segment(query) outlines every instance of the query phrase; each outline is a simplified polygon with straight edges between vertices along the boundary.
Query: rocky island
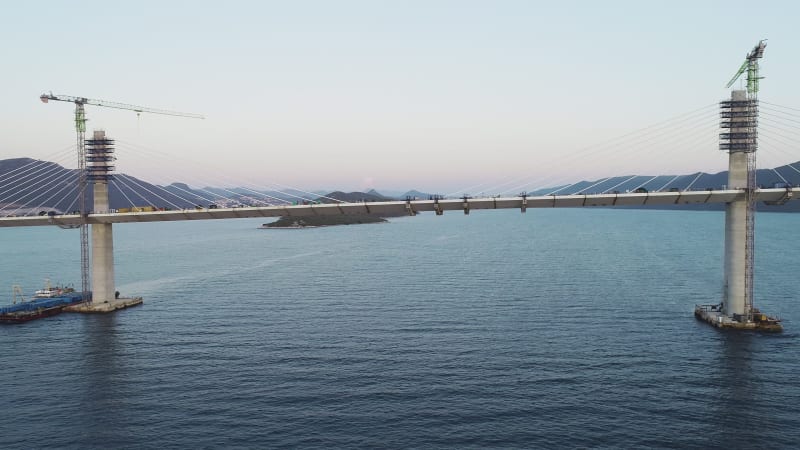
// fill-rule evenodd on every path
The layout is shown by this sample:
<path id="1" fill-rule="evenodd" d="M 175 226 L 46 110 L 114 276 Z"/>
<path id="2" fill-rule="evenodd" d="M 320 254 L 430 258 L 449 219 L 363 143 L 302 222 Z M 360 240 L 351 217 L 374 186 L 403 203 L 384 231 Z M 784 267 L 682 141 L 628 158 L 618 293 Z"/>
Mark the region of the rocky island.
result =
<path id="1" fill-rule="evenodd" d="M 384 218 L 366 214 L 362 215 L 344 215 L 330 216 L 290 217 L 284 216 L 274 222 L 263 224 L 260 228 L 289 228 L 293 229 L 343 225 L 363 224 L 374 223 L 383 223 L 388 221 Z"/>
<path id="2" fill-rule="evenodd" d="M 293 229 L 345 225 L 380 223 L 387 222 L 386 218 L 375 215 L 367 214 L 354 214 L 352 215 L 334 215 L 299 217 L 291 217 L 287 216 L 281 217 L 274 222 L 264 224 L 259 228 L 286 228 Z M 334 203 L 335 201 L 356 202 L 363 202 L 386 201 L 391 199 L 382 196 L 376 192 L 372 191 L 367 193 L 361 192 L 353 192 L 347 193 L 336 191 L 328 194 L 317 199 L 320 203 Z"/>

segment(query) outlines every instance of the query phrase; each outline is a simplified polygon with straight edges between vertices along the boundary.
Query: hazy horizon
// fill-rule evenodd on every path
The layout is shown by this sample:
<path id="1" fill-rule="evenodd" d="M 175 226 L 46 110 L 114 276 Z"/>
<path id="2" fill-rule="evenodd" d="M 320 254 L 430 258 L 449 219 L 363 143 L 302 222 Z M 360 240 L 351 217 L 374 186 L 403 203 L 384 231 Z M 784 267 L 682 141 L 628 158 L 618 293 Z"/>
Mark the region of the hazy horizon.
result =
<path id="1" fill-rule="evenodd" d="M 798 64 L 797 4 L 769 1 L 756 10 L 746 2 L 568 3 L 449 1 L 384 3 L 360 1 L 330 2 L 234 2 L 223 6 L 215 2 L 110 4 L 92 1 L 75 3 L 35 2 L 7 6 L 2 31 L 6 69 L 0 78 L 10 89 L 0 108 L 0 158 L 32 157 L 41 159 L 75 143 L 71 103 L 40 103 L 39 94 L 50 92 L 204 114 L 205 121 L 87 106 L 88 131 L 101 127 L 117 140 L 118 170 L 154 182 L 203 180 L 208 173 L 316 190 L 334 186 L 344 190 L 409 189 L 449 192 L 480 184 L 491 186 L 516 180 L 550 179 L 563 181 L 566 166 L 584 178 L 622 173 L 724 171 L 727 159 L 713 142 L 714 106 L 696 121 L 710 124 L 706 139 L 686 145 L 659 141 L 624 154 L 607 148 L 605 154 L 568 163 L 570 157 L 608 140 L 715 103 L 729 95 L 724 86 L 759 39 L 769 38 L 762 68 L 761 98 L 783 105 L 800 105 L 800 96 L 792 87 Z M 787 161 L 763 161 L 774 166 Z"/>

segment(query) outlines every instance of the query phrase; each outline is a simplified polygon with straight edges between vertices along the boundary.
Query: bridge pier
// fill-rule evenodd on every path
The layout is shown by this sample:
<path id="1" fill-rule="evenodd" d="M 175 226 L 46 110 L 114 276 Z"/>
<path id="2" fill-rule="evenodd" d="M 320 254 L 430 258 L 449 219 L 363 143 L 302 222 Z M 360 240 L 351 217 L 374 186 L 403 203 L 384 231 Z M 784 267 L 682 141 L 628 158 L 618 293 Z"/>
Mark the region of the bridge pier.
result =
<path id="1" fill-rule="evenodd" d="M 102 303 L 114 299 L 115 294 L 113 246 L 113 233 L 112 224 L 91 224 L 91 240 L 92 290 L 93 302 Z M 93 212 L 98 213 L 109 211 L 108 180 L 110 176 L 109 172 L 114 169 L 112 165 L 113 155 L 112 140 L 107 139 L 103 130 L 95 130 L 87 152 L 87 166 L 88 174 L 93 186 Z"/>
<path id="2" fill-rule="evenodd" d="M 724 284 L 722 305 L 698 305 L 695 309 L 695 316 L 719 328 L 744 329 L 755 329 L 765 331 L 782 331 L 779 320 L 762 313 L 753 306 L 754 224 L 756 186 L 755 179 L 755 153 L 757 149 L 757 129 L 758 107 L 757 99 L 740 90 L 732 92 L 730 101 L 721 102 L 721 118 L 720 149 L 729 151 L 729 166 L 728 189 L 744 190 L 742 194 L 726 204 L 725 219 Z"/>
<path id="3" fill-rule="evenodd" d="M 748 271 L 747 227 L 748 215 L 754 213 L 748 210 L 748 201 L 745 195 L 726 204 L 725 223 L 724 284 L 723 313 L 730 317 L 749 315 L 748 302 L 752 307 L 752 301 L 747 301 L 747 288 L 752 282 L 746 283 Z M 732 116 L 729 121 L 731 133 L 749 137 L 742 139 L 731 139 L 731 148 L 729 152 L 729 164 L 728 187 L 734 189 L 748 189 L 748 152 L 756 150 L 749 145 L 751 139 L 748 126 L 753 118 L 748 116 L 752 113 L 748 106 L 730 108 Z M 731 100 L 735 104 L 747 104 L 747 91 L 732 91 Z"/>
<path id="4" fill-rule="evenodd" d="M 115 287 L 113 237 L 112 223 L 91 224 L 91 271 L 92 303 L 69 307 L 69 311 L 91 313 L 108 312 L 143 303 L 141 298 L 117 298 Z M 87 141 L 87 178 L 91 181 L 93 188 L 93 213 L 104 213 L 109 211 L 108 179 L 113 168 L 113 140 L 107 139 L 103 130 L 95 130 L 92 139 Z"/>
<path id="5" fill-rule="evenodd" d="M 91 224 L 92 284 L 92 294 L 93 302 L 103 303 L 115 299 L 114 259 L 113 254 L 113 232 L 111 224 Z"/>

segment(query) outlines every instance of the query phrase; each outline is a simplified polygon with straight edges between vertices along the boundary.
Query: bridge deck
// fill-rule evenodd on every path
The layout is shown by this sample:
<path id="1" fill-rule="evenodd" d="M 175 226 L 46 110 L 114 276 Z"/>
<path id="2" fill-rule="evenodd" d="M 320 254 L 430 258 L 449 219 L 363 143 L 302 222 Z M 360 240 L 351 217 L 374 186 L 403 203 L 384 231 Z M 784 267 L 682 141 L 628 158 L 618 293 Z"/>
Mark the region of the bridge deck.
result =
<path id="1" fill-rule="evenodd" d="M 320 215 L 341 215 L 370 214 L 394 216 L 418 212 L 475 210 L 494 209 L 549 208 L 636 206 L 659 206 L 670 205 L 724 203 L 732 201 L 744 195 L 744 190 L 664 192 L 544 196 L 475 198 L 463 199 L 424 200 L 278 206 L 207 209 L 195 209 L 164 211 L 117 213 L 92 213 L 86 219 L 88 224 L 175 221 L 289 216 L 294 217 L 304 217 Z M 80 224 L 80 215 L 59 215 L 53 216 L 0 217 L 0 227 L 39 226 L 51 225 L 72 226 Z M 780 203 L 797 197 L 800 188 L 783 189 L 762 189 L 757 192 L 757 198 L 761 201 Z"/>

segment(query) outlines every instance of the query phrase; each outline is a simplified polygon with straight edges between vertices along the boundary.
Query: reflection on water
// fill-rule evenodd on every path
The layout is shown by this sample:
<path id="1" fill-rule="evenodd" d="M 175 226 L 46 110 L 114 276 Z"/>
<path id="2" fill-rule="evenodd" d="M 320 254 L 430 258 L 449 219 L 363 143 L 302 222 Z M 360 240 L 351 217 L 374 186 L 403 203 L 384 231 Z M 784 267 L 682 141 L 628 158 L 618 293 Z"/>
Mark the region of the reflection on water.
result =
<path id="1" fill-rule="evenodd" d="M 752 406 L 758 399 L 758 385 L 754 379 L 751 355 L 756 344 L 757 337 L 754 333 L 719 330 L 719 348 L 715 366 L 719 371 L 714 379 L 708 381 L 714 383 L 713 396 L 710 400 L 714 404 L 712 421 L 715 425 L 712 429 L 712 433 L 721 446 L 734 448 L 743 441 L 752 442 L 754 431 L 751 427 L 752 421 Z"/>
<path id="2" fill-rule="evenodd" d="M 715 444 L 727 448 L 733 448 L 760 443 L 767 447 L 774 445 L 773 438 L 788 433 L 794 433 L 798 426 L 796 414 L 779 406 L 792 401 L 790 397 L 797 399 L 797 394 L 789 390 L 787 399 L 786 389 L 793 384 L 794 370 L 785 365 L 787 355 L 783 343 L 792 337 L 786 335 L 748 332 L 719 331 L 719 355 L 714 366 L 719 371 L 713 379 L 715 395 L 710 399 L 714 403 L 712 422 L 716 425 L 711 429 Z M 772 366 L 775 360 L 782 362 L 777 366 Z"/>
<path id="3" fill-rule="evenodd" d="M 119 406 L 118 399 L 125 396 L 125 385 L 122 381 L 125 377 L 124 368 L 120 361 L 124 354 L 119 342 L 118 318 L 116 314 L 95 314 L 80 317 L 82 329 L 83 367 L 81 371 L 82 396 L 78 398 L 81 403 L 82 418 L 74 423 L 76 433 L 75 438 L 80 440 L 82 445 L 93 446 L 105 441 L 106 437 L 115 433 L 115 427 L 126 420 L 126 409 Z"/>

